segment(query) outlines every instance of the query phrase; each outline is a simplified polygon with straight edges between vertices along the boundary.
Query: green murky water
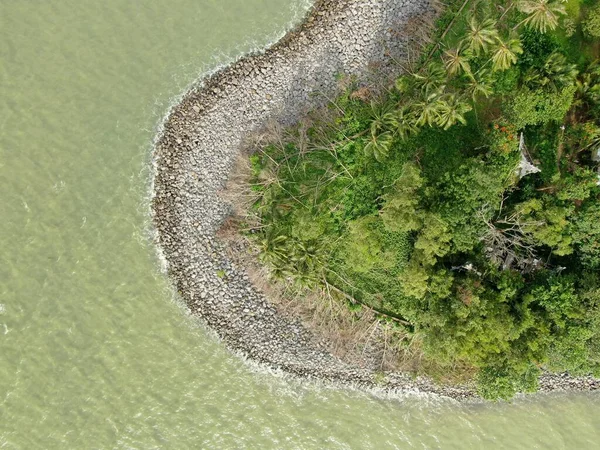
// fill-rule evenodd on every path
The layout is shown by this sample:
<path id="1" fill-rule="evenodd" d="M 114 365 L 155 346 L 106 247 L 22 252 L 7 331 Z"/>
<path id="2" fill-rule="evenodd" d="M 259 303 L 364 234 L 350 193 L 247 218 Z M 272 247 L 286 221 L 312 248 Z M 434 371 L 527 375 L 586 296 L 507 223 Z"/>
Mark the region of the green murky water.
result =
<path id="1" fill-rule="evenodd" d="M 460 406 L 425 398 L 382 400 L 358 393 L 316 389 L 257 374 L 228 353 L 173 300 L 148 237 L 149 152 L 156 128 L 173 100 L 202 73 L 250 48 L 269 42 L 300 16 L 307 6 L 305 0 L 183 0 L 157 1 L 103 0 L 0 0 L 0 449 L 175 448 L 304 448 L 540 448 L 591 449 L 600 447 L 600 398 L 596 396 L 556 396 L 517 401 L 514 405 Z"/>

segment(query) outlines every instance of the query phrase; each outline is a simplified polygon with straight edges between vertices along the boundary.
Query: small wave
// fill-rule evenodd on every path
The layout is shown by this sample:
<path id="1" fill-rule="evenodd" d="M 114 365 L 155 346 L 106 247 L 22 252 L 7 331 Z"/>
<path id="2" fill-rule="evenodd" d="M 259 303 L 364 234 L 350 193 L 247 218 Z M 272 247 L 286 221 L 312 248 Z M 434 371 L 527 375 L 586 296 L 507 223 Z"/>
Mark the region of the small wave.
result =
<path id="1" fill-rule="evenodd" d="M 268 36 L 266 44 L 261 45 L 255 42 L 247 42 L 240 47 L 250 47 L 242 51 L 238 49 L 228 53 L 215 53 L 210 63 L 206 63 L 201 67 L 196 76 L 183 90 L 169 100 L 166 110 L 161 114 L 158 110 L 164 106 L 159 102 L 155 103 L 156 110 L 152 112 L 154 116 L 160 116 L 153 131 L 154 135 L 151 143 L 143 146 L 142 151 L 147 154 L 140 172 L 140 178 L 146 180 L 145 189 L 141 196 L 141 200 L 138 209 L 142 211 L 144 218 L 143 229 L 142 233 L 146 241 L 154 245 L 158 272 L 165 275 L 168 271 L 168 262 L 161 247 L 158 243 L 158 233 L 153 224 L 153 213 L 151 209 L 155 191 L 154 182 L 158 170 L 157 161 L 154 157 L 153 151 L 164 131 L 164 126 L 175 107 L 180 104 L 191 89 L 201 87 L 205 81 L 215 74 L 225 69 L 240 59 L 250 54 L 263 52 L 278 42 L 305 17 L 315 0 L 304 0 L 292 6 L 292 17 L 284 27 L 272 33 Z"/>

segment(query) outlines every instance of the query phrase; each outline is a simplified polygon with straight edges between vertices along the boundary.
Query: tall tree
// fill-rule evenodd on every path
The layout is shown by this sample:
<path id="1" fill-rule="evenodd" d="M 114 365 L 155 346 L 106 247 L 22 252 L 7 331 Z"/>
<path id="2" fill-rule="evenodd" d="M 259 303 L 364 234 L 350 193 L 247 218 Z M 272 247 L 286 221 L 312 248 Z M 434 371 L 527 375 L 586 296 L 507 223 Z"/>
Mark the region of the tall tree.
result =
<path id="1" fill-rule="evenodd" d="M 470 18 L 468 27 L 462 43 L 465 47 L 476 55 L 487 52 L 492 44 L 499 38 L 498 31 L 496 28 L 496 22 L 492 19 L 486 19 L 480 22 L 474 16 Z"/>
<path id="2" fill-rule="evenodd" d="M 528 15 L 521 23 L 542 33 L 545 33 L 548 29 L 552 30 L 556 29 L 559 23 L 559 16 L 566 14 L 565 6 L 558 0 L 519 0 L 516 7 L 522 12 Z"/>
<path id="3" fill-rule="evenodd" d="M 438 125 L 446 130 L 452 126 L 459 122 L 466 125 L 466 120 L 464 116 L 467 112 L 471 111 L 472 107 L 467 103 L 457 98 L 455 94 L 448 94 L 445 99 L 440 105 L 440 109 L 437 122 Z"/>
<path id="4" fill-rule="evenodd" d="M 512 38 L 506 41 L 499 40 L 496 48 L 492 57 L 492 71 L 502 71 L 508 69 L 512 65 L 516 63 L 518 58 L 517 54 L 523 54 L 523 49 L 519 39 L 515 38 Z"/>
<path id="5" fill-rule="evenodd" d="M 422 93 L 428 96 L 442 89 L 445 85 L 447 81 L 447 75 L 444 66 L 436 61 L 432 61 L 420 72 L 413 74 L 416 87 L 420 89 Z"/>
<path id="6" fill-rule="evenodd" d="M 451 76 L 465 74 L 472 76 L 471 69 L 469 62 L 469 55 L 464 51 L 460 48 L 455 48 L 444 51 L 444 61 L 447 73 Z"/>

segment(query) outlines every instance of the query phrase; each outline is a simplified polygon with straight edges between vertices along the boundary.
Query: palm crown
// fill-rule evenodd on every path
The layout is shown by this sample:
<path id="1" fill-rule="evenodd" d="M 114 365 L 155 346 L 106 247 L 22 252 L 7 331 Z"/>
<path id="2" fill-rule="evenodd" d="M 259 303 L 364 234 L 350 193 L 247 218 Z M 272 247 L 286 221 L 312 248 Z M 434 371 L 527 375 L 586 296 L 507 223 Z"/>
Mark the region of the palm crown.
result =
<path id="1" fill-rule="evenodd" d="M 507 41 L 499 41 L 495 51 L 492 57 L 492 71 L 502 71 L 507 69 L 517 61 L 517 55 L 523 53 L 523 50 L 519 39 L 512 38 Z"/>
<path id="2" fill-rule="evenodd" d="M 489 48 L 499 37 L 496 27 L 496 22 L 492 19 L 486 19 L 480 22 L 474 16 L 469 19 L 469 25 L 462 43 L 466 46 L 467 49 L 471 51 L 476 55 L 487 52 Z"/>
<path id="3" fill-rule="evenodd" d="M 566 11 L 565 6 L 557 0 L 519 0 L 516 7 L 522 12 L 529 15 L 521 23 L 525 24 L 530 27 L 542 33 L 545 33 L 547 29 L 553 30 L 557 28 L 560 15 L 565 15 Z"/>

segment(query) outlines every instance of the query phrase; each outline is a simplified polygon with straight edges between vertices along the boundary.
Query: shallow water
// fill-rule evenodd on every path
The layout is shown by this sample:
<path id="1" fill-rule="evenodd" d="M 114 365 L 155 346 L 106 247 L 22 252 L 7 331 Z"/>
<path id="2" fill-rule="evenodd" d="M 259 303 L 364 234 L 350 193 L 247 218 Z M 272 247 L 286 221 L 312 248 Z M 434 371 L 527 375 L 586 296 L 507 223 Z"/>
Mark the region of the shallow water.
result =
<path id="1" fill-rule="evenodd" d="M 462 406 L 430 398 L 378 399 L 360 393 L 322 389 L 290 383 L 267 374 L 258 374 L 222 348 L 173 298 L 149 238 L 148 202 L 150 149 L 157 127 L 171 104 L 195 78 L 245 51 L 266 44 L 302 15 L 308 4 L 303 0 L 174 0 L 168 1 L 84 0 L 0 0 L 0 448 L 19 449 L 52 448 L 376 448 L 540 448 L 591 449 L 600 446 L 600 397 L 580 395 L 542 396 L 505 405 Z"/>

